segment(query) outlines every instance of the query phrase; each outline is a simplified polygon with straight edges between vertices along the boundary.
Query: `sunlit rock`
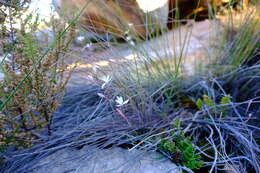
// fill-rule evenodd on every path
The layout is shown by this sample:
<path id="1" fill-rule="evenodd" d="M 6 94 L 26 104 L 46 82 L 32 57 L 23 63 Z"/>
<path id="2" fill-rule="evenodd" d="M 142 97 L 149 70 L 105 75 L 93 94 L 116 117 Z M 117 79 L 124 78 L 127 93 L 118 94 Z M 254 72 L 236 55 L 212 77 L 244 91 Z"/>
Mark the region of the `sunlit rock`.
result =
<path id="1" fill-rule="evenodd" d="M 144 39 L 148 37 L 150 33 L 163 30 L 168 27 L 169 29 L 173 28 L 176 20 L 185 19 L 193 19 L 200 20 L 208 18 L 209 14 L 213 14 L 215 9 L 223 3 L 225 3 L 225 0 L 174 0 L 115 0 L 111 1 L 105 0 L 54 0 L 54 4 L 60 15 L 70 20 L 72 20 L 79 11 L 83 9 L 82 13 L 79 19 L 79 22 L 84 29 L 90 32 L 93 32 L 97 34 L 110 34 L 117 38 L 124 38 L 129 35 L 133 36 L 135 38 L 140 38 Z"/>
<path id="2" fill-rule="evenodd" d="M 55 3 L 59 10 L 61 15 L 66 17 L 71 21 L 79 11 L 83 8 L 83 11 L 79 19 L 80 24 L 84 29 L 88 31 L 93 32 L 100 34 L 107 34 L 105 33 L 111 34 L 117 37 L 122 37 L 128 33 L 139 37 L 143 37 L 146 32 L 145 28 L 143 25 L 143 20 L 144 16 L 135 0 L 118 0 L 114 1 L 96 0 L 56 0 Z"/>
<path id="3" fill-rule="evenodd" d="M 100 34 L 110 34 L 114 36 L 123 38 L 127 35 L 131 35 L 134 37 L 138 37 L 143 39 L 147 37 L 147 31 L 152 28 L 160 28 L 158 29 L 166 28 L 167 19 L 168 15 L 168 0 L 157 0 L 153 1 L 143 0 L 117 0 L 113 1 L 101 0 L 54 0 L 54 4 L 56 8 L 59 12 L 61 16 L 65 17 L 71 20 L 83 7 L 84 9 L 79 19 L 79 22 L 84 29 L 88 31 L 93 32 Z"/>

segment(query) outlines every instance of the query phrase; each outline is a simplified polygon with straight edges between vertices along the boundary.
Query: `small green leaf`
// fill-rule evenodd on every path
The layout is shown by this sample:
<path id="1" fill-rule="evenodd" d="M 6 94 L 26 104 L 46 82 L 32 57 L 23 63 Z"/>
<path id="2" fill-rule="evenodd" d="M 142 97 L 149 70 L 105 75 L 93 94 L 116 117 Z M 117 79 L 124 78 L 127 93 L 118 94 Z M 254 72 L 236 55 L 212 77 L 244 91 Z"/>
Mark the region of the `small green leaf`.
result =
<path id="1" fill-rule="evenodd" d="M 203 101 L 200 99 L 199 98 L 196 102 L 197 108 L 200 110 L 202 110 L 203 105 Z"/>
<path id="2" fill-rule="evenodd" d="M 181 121 L 182 120 L 179 119 L 175 120 L 175 123 L 173 125 L 174 128 L 181 130 Z"/>
<path id="3" fill-rule="evenodd" d="M 210 106 L 210 107 L 215 105 L 212 99 L 210 99 L 207 95 L 203 95 L 203 101 L 204 101 L 206 105 Z"/>
<path id="4" fill-rule="evenodd" d="M 220 118 L 226 117 L 227 115 L 226 108 L 228 107 L 225 105 L 231 103 L 231 96 L 229 95 L 227 95 L 223 97 L 222 98 L 220 102 L 221 106 L 220 108 L 221 110 Z"/>
<path id="5" fill-rule="evenodd" d="M 220 104 L 225 105 L 223 104 L 227 104 L 231 102 L 230 95 L 227 95 L 223 97 L 222 98 L 220 102 Z"/>

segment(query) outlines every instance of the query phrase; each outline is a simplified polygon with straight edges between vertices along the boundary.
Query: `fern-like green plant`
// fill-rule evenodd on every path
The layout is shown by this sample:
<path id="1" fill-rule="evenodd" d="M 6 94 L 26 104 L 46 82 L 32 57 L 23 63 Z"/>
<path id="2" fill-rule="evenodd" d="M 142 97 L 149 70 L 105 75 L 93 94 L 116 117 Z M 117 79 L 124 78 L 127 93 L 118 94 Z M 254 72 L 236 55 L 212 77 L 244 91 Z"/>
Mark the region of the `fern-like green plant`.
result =
<path id="1" fill-rule="evenodd" d="M 178 163 L 188 168 L 194 170 L 194 169 L 198 169 L 205 163 L 201 160 L 201 156 L 196 152 L 194 147 L 190 138 L 186 137 L 183 135 L 177 135 L 172 138 L 172 140 L 168 139 L 162 140 L 160 143 L 158 148 L 160 152 L 167 156 L 169 159 L 176 163 Z"/>
<path id="2" fill-rule="evenodd" d="M 189 138 L 181 137 L 182 138 L 178 138 L 178 142 L 177 143 L 178 147 L 182 152 L 182 161 L 183 165 L 187 167 L 187 168 L 194 169 L 198 169 L 205 163 L 201 160 L 201 156 L 197 153 L 196 152 L 190 139 Z"/>
<path id="3" fill-rule="evenodd" d="M 185 136 L 185 135 L 182 130 L 181 125 L 181 120 L 177 119 L 173 125 L 173 127 L 178 133 L 179 134 L 175 133 L 174 132 L 170 133 L 171 139 L 163 139 L 158 146 L 158 150 L 164 155 L 168 157 L 172 162 L 178 163 L 190 169 L 199 169 L 204 163 L 201 159 L 201 157 L 196 151 L 190 138 Z"/>

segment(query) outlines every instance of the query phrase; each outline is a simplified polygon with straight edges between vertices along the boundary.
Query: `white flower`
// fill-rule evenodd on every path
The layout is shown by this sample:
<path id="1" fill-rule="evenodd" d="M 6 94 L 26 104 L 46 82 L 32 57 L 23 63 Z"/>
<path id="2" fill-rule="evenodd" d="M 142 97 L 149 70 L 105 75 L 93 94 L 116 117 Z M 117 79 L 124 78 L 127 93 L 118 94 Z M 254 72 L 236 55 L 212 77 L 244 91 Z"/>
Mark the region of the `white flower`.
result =
<path id="1" fill-rule="evenodd" d="M 133 23 L 128 23 L 128 26 L 131 27 L 133 26 Z"/>
<path id="2" fill-rule="evenodd" d="M 86 46 L 86 48 L 91 48 L 93 45 L 93 43 L 87 43 Z"/>
<path id="3" fill-rule="evenodd" d="M 109 75 L 107 76 L 105 76 L 99 79 L 102 80 L 104 82 L 101 87 L 103 90 L 106 84 L 107 85 L 112 79 Z"/>
<path id="4" fill-rule="evenodd" d="M 80 42 L 84 41 L 85 37 L 83 36 L 79 36 L 75 39 L 78 40 Z"/>
<path id="5" fill-rule="evenodd" d="M 107 83 L 111 81 L 112 78 L 108 75 L 109 76 L 104 76 L 100 78 L 103 82 Z"/>
<path id="6" fill-rule="evenodd" d="M 126 39 L 126 41 L 131 41 L 132 39 L 132 37 L 131 36 L 127 36 Z"/>
<path id="7" fill-rule="evenodd" d="M 119 96 L 117 96 L 115 102 L 118 104 L 115 106 L 120 107 L 128 103 L 129 101 L 130 100 L 125 100 L 124 102 L 123 97 Z"/>
<path id="8" fill-rule="evenodd" d="M 133 46 L 135 46 L 135 42 L 134 41 L 130 41 L 129 44 Z"/>
<path id="9" fill-rule="evenodd" d="M 135 42 L 134 42 L 132 37 L 131 36 L 127 36 L 126 39 L 126 40 L 130 45 L 135 46 Z"/>

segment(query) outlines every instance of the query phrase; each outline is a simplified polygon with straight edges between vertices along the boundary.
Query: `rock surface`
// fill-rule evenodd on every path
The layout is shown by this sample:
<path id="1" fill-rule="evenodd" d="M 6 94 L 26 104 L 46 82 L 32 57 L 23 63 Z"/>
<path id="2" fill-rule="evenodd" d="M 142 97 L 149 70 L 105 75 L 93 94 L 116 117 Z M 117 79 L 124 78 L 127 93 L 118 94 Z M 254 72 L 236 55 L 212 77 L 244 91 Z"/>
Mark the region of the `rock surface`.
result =
<path id="1" fill-rule="evenodd" d="M 77 69 L 73 75 L 70 83 L 69 84 L 73 86 L 77 86 L 83 83 L 86 83 L 88 79 L 85 71 L 92 71 L 93 73 L 100 72 L 104 72 L 109 75 L 116 69 L 121 68 L 124 63 L 132 64 L 136 61 L 140 61 L 149 57 L 155 59 L 160 59 L 164 58 L 170 64 L 174 64 L 174 59 L 180 57 L 180 54 L 182 54 L 183 73 L 187 75 L 194 75 L 197 68 L 201 68 L 201 65 L 205 66 L 216 58 L 216 53 L 212 51 L 215 50 L 211 48 L 216 44 L 218 32 L 221 32 L 221 27 L 218 22 L 206 20 L 206 21 L 192 23 L 185 25 L 163 34 L 156 38 L 140 43 L 136 43 L 135 48 L 133 48 L 127 43 L 109 47 L 110 48 L 99 51 L 92 52 L 88 49 L 79 52 L 78 57 L 79 57 Z M 219 31 L 215 29 L 219 27 Z M 144 54 L 144 49 L 147 54 Z M 95 47 L 96 43 L 92 45 Z M 71 54 L 69 58 L 71 59 Z"/>
<path id="2" fill-rule="evenodd" d="M 177 0 L 179 1 L 173 0 L 115 0 L 111 1 L 107 0 L 53 0 L 54 4 L 60 15 L 71 20 L 83 7 L 85 7 L 79 19 L 79 22 L 83 28 L 89 32 L 93 32 L 99 34 L 110 34 L 116 37 L 123 38 L 127 35 L 144 39 L 151 33 L 168 28 L 171 29 L 176 25 L 176 19 L 193 19 L 200 20 L 208 18 L 209 5 L 214 6 L 211 8 L 215 8 L 221 5 L 226 0 Z M 177 8 L 179 12 L 177 18 Z"/>
<path id="3" fill-rule="evenodd" d="M 43 159 L 36 165 L 34 169 L 31 173 L 107 173 L 105 172 L 114 173 L 178 173 L 180 172 L 176 165 L 163 157 L 159 153 L 144 152 L 136 150 L 130 151 L 124 149 L 118 148 L 110 149 L 98 150 L 92 154 L 89 154 L 88 148 L 84 148 L 80 150 L 76 150 L 64 149 L 59 151 Z"/>
<path id="4" fill-rule="evenodd" d="M 146 34 L 146 30 L 143 24 L 144 14 L 139 7 L 135 0 L 114 0 L 116 1 L 98 0 L 55 0 L 54 2 L 60 11 L 60 14 L 71 20 L 83 7 L 84 9 L 79 19 L 81 25 L 85 30 L 93 32 L 100 34 L 104 34 L 108 33 L 112 34 L 117 37 L 123 37 L 127 32 L 138 37 L 144 37 Z"/>

